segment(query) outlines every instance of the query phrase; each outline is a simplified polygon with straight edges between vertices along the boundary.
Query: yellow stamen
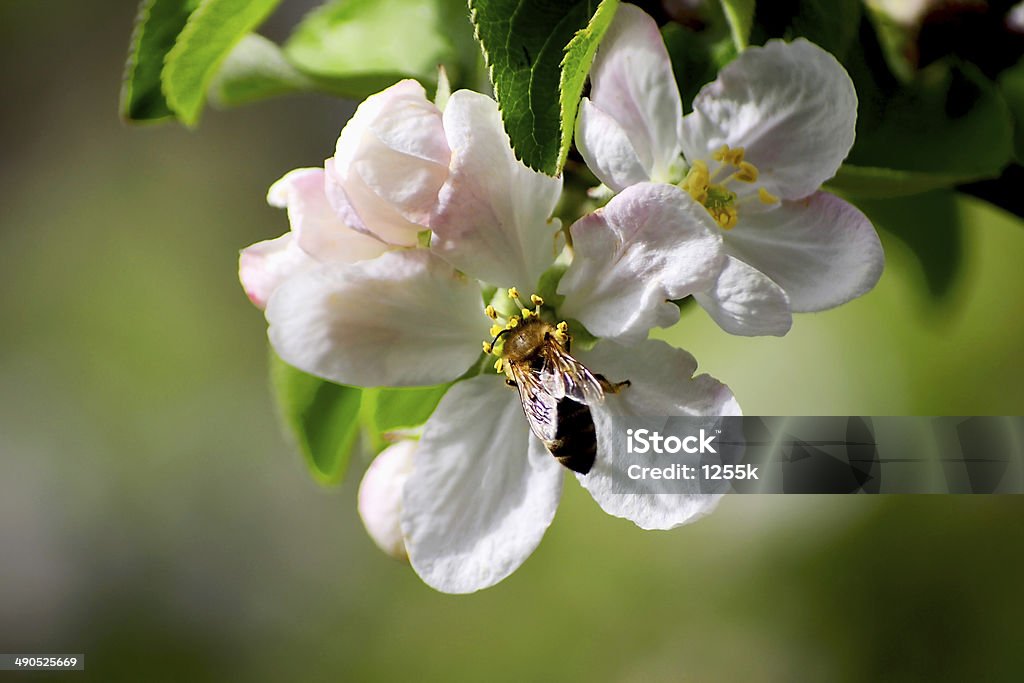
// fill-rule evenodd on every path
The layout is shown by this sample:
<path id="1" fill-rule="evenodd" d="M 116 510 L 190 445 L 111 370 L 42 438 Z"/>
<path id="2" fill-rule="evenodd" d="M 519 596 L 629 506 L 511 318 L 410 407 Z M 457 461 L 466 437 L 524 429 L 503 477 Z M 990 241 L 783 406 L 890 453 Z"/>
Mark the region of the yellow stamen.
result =
<path id="1" fill-rule="evenodd" d="M 500 374 L 503 370 L 504 363 L 502 358 L 499 358 L 495 361 L 494 366 L 495 370 Z"/>
<path id="2" fill-rule="evenodd" d="M 506 329 L 510 330 L 519 326 L 520 320 L 519 316 L 513 316 L 507 321 Z"/>
<path id="3" fill-rule="evenodd" d="M 481 343 L 484 354 L 490 354 L 493 349 L 492 343 L 485 341 Z"/>
<path id="4" fill-rule="evenodd" d="M 495 324 L 491 326 L 489 331 L 491 336 L 494 337 L 501 333 L 506 328 L 499 324 Z"/>
<path id="5" fill-rule="evenodd" d="M 522 316 L 524 320 L 530 318 L 537 314 L 533 310 L 525 308 L 521 309 Z"/>
<path id="6" fill-rule="evenodd" d="M 493 320 L 497 320 L 498 316 L 496 309 L 492 305 L 488 305 L 485 309 L 485 314 Z"/>
<path id="7" fill-rule="evenodd" d="M 758 194 L 760 201 L 765 204 L 771 204 L 779 202 L 779 198 L 772 194 L 763 187 L 760 187 Z"/>
<path id="8" fill-rule="evenodd" d="M 714 152 L 713 151 L 712 157 L 715 161 L 722 162 L 726 160 L 728 156 L 730 151 L 728 146 L 723 144 L 723 145 Z"/>
<path id="9" fill-rule="evenodd" d="M 507 291 L 508 298 L 513 299 L 519 299 L 519 294 L 517 287 L 511 287 Z"/>
<path id="10" fill-rule="evenodd" d="M 533 293 L 530 298 L 532 303 L 536 306 L 543 306 L 544 302 L 543 298 Z"/>
<path id="11" fill-rule="evenodd" d="M 751 183 L 756 182 L 759 176 L 759 170 L 752 164 L 742 160 L 739 164 L 739 170 L 734 175 L 735 179 L 742 182 Z"/>
<path id="12" fill-rule="evenodd" d="M 565 333 L 567 332 L 568 328 L 567 322 L 563 321 L 561 321 L 556 325 L 556 329 L 560 332 Z"/>

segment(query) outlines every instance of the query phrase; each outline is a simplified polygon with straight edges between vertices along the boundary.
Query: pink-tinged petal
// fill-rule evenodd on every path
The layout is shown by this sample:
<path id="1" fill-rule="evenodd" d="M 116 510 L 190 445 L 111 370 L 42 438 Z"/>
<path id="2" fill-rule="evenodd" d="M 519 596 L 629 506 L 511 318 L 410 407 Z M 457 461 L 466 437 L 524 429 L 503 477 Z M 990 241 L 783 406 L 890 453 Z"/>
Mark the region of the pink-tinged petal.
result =
<path id="1" fill-rule="evenodd" d="M 502 125 L 496 103 L 490 97 L 462 89 L 451 96 L 444 112 L 444 124 L 452 154 L 450 175 L 441 191 L 438 210 L 430 221 L 434 234 L 432 249 L 460 270 L 477 279 L 501 286 L 516 286 L 527 291 L 535 286 L 539 277 L 554 261 L 553 237 L 561 224 L 555 219 L 548 220 L 560 195 L 562 181 L 531 170 L 515 158 Z"/>
<path id="2" fill-rule="evenodd" d="M 239 277 L 245 291 L 251 302 L 262 310 L 272 294 L 281 283 L 293 275 L 317 266 L 317 262 L 296 245 L 293 233 L 287 233 L 281 237 L 256 243 L 241 251 L 239 262 Z"/>
<path id="3" fill-rule="evenodd" d="M 287 208 L 290 223 L 299 247 L 318 261 L 348 263 L 376 257 L 385 252 L 389 246 L 375 238 L 352 229 L 330 205 L 325 192 L 325 173 L 323 169 L 307 168 L 292 171 L 273 184 L 268 192 L 268 203 L 279 208 Z"/>
<path id="4" fill-rule="evenodd" d="M 763 335 L 782 336 L 788 332 L 792 324 L 790 303 L 785 291 L 763 273 L 742 261 L 729 256 L 717 280 L 709 290 L 695 293 L 694 298 L 711 316 L 722 329 L 732 334 L 746 336 L 759 336 Z"/>
<path id="5" fill-rule="evenodd" d="M 359 107 L 340 135 L 334 157 L 328 167 L 329 179 L 341 191 L 328 191 L 333 205 L 354 228 L 371 233 L 392 244 L 408 246 L 416 245 L 417 233 L 428 227 L 427 222 L 437 203 L 437 194 L 447 175 L 450 154 L 444 132 L 440 110 L 426 98 L 424 88 L 414 80 L 404 80 L 366 99 Z"/>
<path id="6" fill-rule="evenodd" d="M 694 111 L 684 119 L 683 149 L 688 161 L 705 160 L 711 163 L 712 153 L 723 145 L 745 148 L 745 158 L 760 170 L 759 184 L 778 196 L 789 199 L 805 198 L 834 175 L 854 143 L 857 106 L 857 97 L 850 76 L 831 54 L 803 38 L 790 43 L 774 40 L 761 47 L 751 47 L 722 69 L 717 79 L 703 88 L 694 101 Z"/>
<path id="7" fill-rule="evenodd" d="M 785 201 L 775 210 L 744 215 L 736 228 L 726 234 L 724 240 L 727 251 L 765 274 L 785 290 L 794 312 L 818 311 L 837 306 L 858 297 L 872 289 L 880 277 L 884 266 L 884 254 L 877 233 L 867 218 L 853 205 L 828 193 L 818 192 L 803 200 Z"/>
<path id="8" fill-rule="evenodd" d="M 606 185 L 616 191 L 620 191 L 631 185 L 649 180 L 649 171 L 641 162 L 627 134 L 616 120 L 601 110 L 587 98 L 582 98 L 577 121 L 575 141 L 580 152 L 591 171 Z"/>
<path id="9" fill-rule="evenodd" d="M 286 362 L 306 372 L 338 383 L 362 386 L 404 386 L 431 385 L 456 379 L 480 356 L 480 340 L 486 338 L 489 320 L 483 315 L 479 287 L 456 274 L 448 264 L 424 250 L 388 252 L 376 259 L 350 264 L 328 265 L 294 276 L 277 289 L 266 308 L 270 340 L 278 355 Z"/>
<path id="10" fill-rule="evenodd" d="M 419 241 L 418 234 L 427 228 L 423 225 L 407 220 L 397 209 L 372 191 L 357 173 L 343 173 L 334 159 L 329 159 L 325 162 L 326 180 L 326 196 L 331 207 L 349 225 L 355 230 L 369 236 L 375 237 L 391 246 L 415 247 Z"/>
<path id="11" fill-rule="evenodd" d="M 651 327 L 672 325 L 679 318 L 679 309 L 672 301 L 712 286 L 723 264 L 720 233 L 707 211 L 686 193 L 671 185 L 643 183 L 626 189 L 602 208 L 576 222 L 571 228 L 575 257 L 559 284 L 558 293 L 566 297 L 560 310 L 565 316 L 579 320 L 591 332 L 600 337 L 632 343 L 644 339 Z"/>
<path id="12" fill-rule="evenodd" d="M 561 494 L 563 475 L 560 466 L 529 431 L 517 394 L 491 373 L 455 384 L 446 394 L 426 424 L 417 452 L 414 470 L 404 489 L 402 528 L 412 566 L 428 585 L 446 593 L 469 593 L 494 585 L 516 570 L 536 548 L 554 516 Z"/>
<path id="13" fill-rule="evenodd" d="M 401 531 L 402 491 L 413 469 L 413 460 L 416 449 L 416 441 L 405 440 L 385 448 L 372 462 L 363 476 L 358 490 L 357 509 L 369 536 L 383 552 L 397 559 L 407 559 L 407 553 Z"/>
<path id="14" fill-rule="evenodd" d="M 670 182 L 681 151 L 680 131 L 682 116 L 682 106 L 668 54 L 657 25 L 651 17 L 635 5 L 621 4 L 596 54 L 590 74 L 592 84 L 590 99 L 596 107 L 617 121 L 628 137 L 649 179 L 661 182 Z"/>
<path id="15" fill-rule="evenodd" d="M 720 416 L 741 415 L 740 408 L 728 387 L 706 374 L 693 376 L 698 364 L 690 354 L 660 341 L 648 340 L 639 345 L 627 348 L 601 341 L 593 350 L 579 353 L 579 359 L 593 371 L 600 373 L 613 382 L 630 381 L 629 385 L 607 395 L 603 404 L 591 407 L 598 440 L 598 454 L 593 469 L 586 475 L 576 475 L 580 482 L 608 514 L 628 519 L 644 529 L 668 529 L 694 521 L 712 511 L 721 496 L 699 493 L 696 481 L 689 491 L 683 481 L 668 489 L 663 482 L 635 480 L 628 477 L 628 465 L 638 463 L 638 456 L 628 454 L 626 446 L 627 428 L 636 424 L 636 419 L 676 416 Z"/>

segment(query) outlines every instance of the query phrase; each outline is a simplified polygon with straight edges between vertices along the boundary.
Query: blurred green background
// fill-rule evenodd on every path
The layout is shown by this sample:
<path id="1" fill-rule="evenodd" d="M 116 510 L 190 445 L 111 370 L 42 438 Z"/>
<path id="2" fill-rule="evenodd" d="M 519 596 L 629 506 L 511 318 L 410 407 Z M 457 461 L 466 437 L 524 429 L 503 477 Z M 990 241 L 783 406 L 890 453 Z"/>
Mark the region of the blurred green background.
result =
<path id="1" fill-rule="evenodd" d="M 1017 680 L 1024 667 L 1019 624 L 1024 605 L 1024 496 L 840 497 L 729 497 L 709 519 L 669 533 L 647 533 L 605 514 L 570 480 L 557 519 L 536 554 L 507 581 L 478 595 L 439 595 L 371 545 L 354 510 L 358 470 L 337 490 L 319 488 L 279 430 L 266 379 L 265 323 L 236 283 L 237 250 L 286 230 L 286 216 L 263 203 L 267 186 L 291 167 L 316 165 L 329 154 L 352 104 L 308 97 L 207 114 L 198 130 L 123 127 L 115 116 L 119 79 L 136 2 L 7 1 L 0 5 L 2 116 L 0 141 L 0 653 L 85 652 L 87 671 L 62 676 L 81 681 L 598 680 L 602 681 Z M 1024 410 L 1024 222 L 976 199 L 932 195 L 913 205 L 875 202 L 865 207 L 881 224 L 899 222 L 900 241 L 883 232 L 889 265 L 875 292 L 834 312 L 800 316 L 785 339 L 745 339 L 724 335 L 695 307 L 668 335 L 698 356 L 703 368 L 731 385 L 748 414 L 1021 414 Z M 933 248 L 962 250 L 962 263 L 949 290 L 937 297 L 905 243 L 944 239 L 933 223 L 934 206 L 963 220 L 963 243 Z M 267 29 L 289 26 L 310 4 L 289 2 Z"/>

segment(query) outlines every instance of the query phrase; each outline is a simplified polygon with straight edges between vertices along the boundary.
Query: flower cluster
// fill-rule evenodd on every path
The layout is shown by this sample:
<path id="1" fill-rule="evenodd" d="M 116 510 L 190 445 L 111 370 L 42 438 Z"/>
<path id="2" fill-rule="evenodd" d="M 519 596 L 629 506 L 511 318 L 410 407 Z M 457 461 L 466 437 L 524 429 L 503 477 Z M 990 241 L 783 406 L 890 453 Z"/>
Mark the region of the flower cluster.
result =
<path id="1" fill-rule="evenodd" d="M 634 6 L 622 5 L 594 63 L 591 97 L 583 101 L 576 142 L 591 169 L 615 194 L 607 204 L 565 227 L 552 214 L 562 192 L 562 180 L 531 171 L 515 158 L 494 100 L 472 91 L 456 91 L 439 108 L 415 81 L 403 81 L 365 100 L 341 133 L 335 153 L 321 168 L 293 170 L 270 188 L 268 201 L 288 210 L 291 232 L 242 251 L 239 276 L 252 302 L 266 311 L 271 345 L 286 363 L 330 381 L 357 386 L 424 386 L 453 382 L 415 440 L 398 442 L 378 455 L 361 482 L 358 511 L 381 549 L 408 559 L 424 581 L 441 591 L 463 593 L 493 585 L 513 572 L 534 550 L 554 516 L 566 471 L 554 457 L 557 426 L 543 424 L 561 400 L 587 405 L 596 445 L 593 461 L 573 474 L 603 509 L 648 529 L 667 529 L 694 520 L 715 506 L 716 496 L 619 492 L 625 473 L 617 470 L 610 452 L 618 416 L 736 415 L 740 407 L 727 387 L 708 375 L 695 375 L 696 361 L 684 350 L 647 338 L 650 330 L 679 320 L 678 300 L 692 295 L 727 331 L 743 334 L 785 334 L 793 311 L 821 310 L 867 292 L 879 276 L 883 257 L 873 228 L 855 208 L 817 188 L 834 173 L 852 144 L 856 99 L 848 77 L 831 56 L 806 41 L 748 49 L 701 92 L 685 119 L 668 58 L 653 20 Z M 542 364 L 564 367 L 564 374 L 516 370 L 514 346 L 529 328 L 552 353 Z"/>

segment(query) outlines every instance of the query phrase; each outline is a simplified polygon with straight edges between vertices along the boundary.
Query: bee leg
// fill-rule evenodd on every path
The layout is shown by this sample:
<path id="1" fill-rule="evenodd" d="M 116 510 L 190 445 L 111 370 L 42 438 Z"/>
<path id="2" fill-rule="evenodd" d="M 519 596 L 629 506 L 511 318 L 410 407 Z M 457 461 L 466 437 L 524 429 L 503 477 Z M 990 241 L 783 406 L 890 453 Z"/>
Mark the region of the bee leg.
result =
<path id="1" fill-rule="evenodd" d="M 518 386 L 516 382 L 512 379 L 506 378 L 505 381 L 506 385 L 512 387 L 516 387 Z"/>
<path id="2" fill-rule="evenodd" d="M 599 382 L 603 390 L 607 393 L 616 394 L 623 388 L 631 386 L 631 381 L 627 379 L 621 382 L 615 383 L 611 382 L 604 376 L 600 374 L 595 374 L 595 377 Z"/>

